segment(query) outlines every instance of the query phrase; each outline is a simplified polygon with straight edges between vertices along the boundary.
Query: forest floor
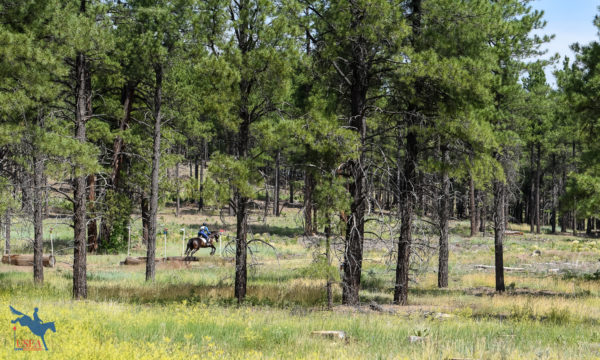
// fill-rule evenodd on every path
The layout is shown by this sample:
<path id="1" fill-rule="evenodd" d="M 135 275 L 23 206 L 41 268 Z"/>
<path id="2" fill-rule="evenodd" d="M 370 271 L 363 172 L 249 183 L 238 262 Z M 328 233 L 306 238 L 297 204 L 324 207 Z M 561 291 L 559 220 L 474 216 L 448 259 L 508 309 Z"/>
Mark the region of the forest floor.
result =
<path id="1" fill-rule="evenodd" d="M 199 214 L 187 207 L 178 219 L 168 207 L 160 216 L 161 227 L 169 228 L 166 238 L 167 256 L 181 255 L 183 227 L 188 239 L 205 220 L 213 231 L 224 230 L 221 251 L 210 257 L 206 248 L 199 251 L 200 261 L 187 264 L 177 262 L 159 263 L 155 283 L 144 282 L 144 266 L 120 266 L 127 252 L 110 255 L 88 255 L 88 301 L 72 301 L 69 238 L 70 228 L 51 219 L 47 220 L 47 227 L 53 227 L 54 247 L 58 262 L 55 268 L 44 268 L 44 285 L 39 287 L 33 285 L 31 268 L 0 264 L 0 324 L 0 358 L 31 358 L 29 353 L 14 350 L 14 339 L 36 338 L 26 329 L 9 323 L 17 316 L 10 313 L 8 304 L 30 316 L 37 306 L 41 320 L 55 322 L 56 332 L 45 334 L 50 351 L 33 354 L 42 358 L 101 359 L 261 358 L 400 359 L 579 359 L 600 358 L 600 243 L 598 239 L 567 235 L 531 234 L 508 236 L 505 241 L 505 258 L 507 292 L 501 296 L 494 292 L 493 253 L 493 234 L 467 238 L 468 222 L 451 223 L 450 256 L 450 287 L 438 290 L 435 251 L 428 247 L 438 240 L 425 230 L 416 234 L 424 244 L 415 261 L 415 271 L 409 295 L 409 307 L 392 306 L 394 266 L 393 244 L 380 228 L 370 228 L 378 237 L 366 241 L 360 307 L 341 306 L 341 289 L 334 285 L 334 311 L 326 310 L 325 281 L 313 259 L 323 251 L 323 238 L 303 238 L 299 209 L 287 209 L 280 218 L 269 216 L 265 224 L 258 209 L 253 216 L 251 237 L 268 241 L 275 249 L 258 242 L 252 243 L 247 302 L 239 307 L 233 299 L 234 264 L 231 248 L 224 245 L 234 236 L 234 218 Z M 31 253 L 28 228 L 15 226 L 12 253 Z M 145 251 L 140 241 L 139 221 L 133 225 L 131 255 L 143 257 Z M 311 333 L 320 330 L 337 330 L 346 332 L 346 340 L 323 338 Z M 164 256 L 164 238 L 158 237 L 157 256 Z M 340 250 L 339 240 L 334 240 L 334 249 Z M 511 229 L 527 230 L 512 224 Z M 409 336 L 420 336 L 414 343 Z M 50 244 L 45 244 L 45 251 L 50 252 Z"/>

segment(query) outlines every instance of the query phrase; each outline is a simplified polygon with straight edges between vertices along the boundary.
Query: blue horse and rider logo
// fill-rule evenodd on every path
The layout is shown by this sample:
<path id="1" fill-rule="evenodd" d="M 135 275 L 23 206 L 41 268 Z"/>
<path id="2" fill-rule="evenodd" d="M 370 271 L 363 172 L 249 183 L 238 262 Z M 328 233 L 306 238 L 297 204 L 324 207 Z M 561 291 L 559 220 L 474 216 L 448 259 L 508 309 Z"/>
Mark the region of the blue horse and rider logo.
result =
<path id="1" fill-rule="evenodd" d="M 40 337 L 43 343 L 44 347 L 47 352 L 48 348 L 45 342 L 44 336 L 47 330 L 51 330 L 56 333 L 55 325 L 54 322 L 43 322 L 38 316 L 38 308 L 36 307 L 33 314 L 33 320 L 30 316 L 26 315 L 9 305 L 10 309 L 12 313 L 19 316 L 15 320 L 11 320 L 11 324 L 19 323 L 21 326 L 29 328 L 32 333 Z M 15 350 L 24 350 L 23 347 L 18 347 L 18 342 L 16 338 L 16 327 L 12 328 L 15 332 L 15 347 L 14 345 Z M 26 345 L 25 347 L 32 348 L 31 341 L 26 341 L 21 343 Z M 35 349 L 27 349 L 29 350 L 33 350 Z"/>

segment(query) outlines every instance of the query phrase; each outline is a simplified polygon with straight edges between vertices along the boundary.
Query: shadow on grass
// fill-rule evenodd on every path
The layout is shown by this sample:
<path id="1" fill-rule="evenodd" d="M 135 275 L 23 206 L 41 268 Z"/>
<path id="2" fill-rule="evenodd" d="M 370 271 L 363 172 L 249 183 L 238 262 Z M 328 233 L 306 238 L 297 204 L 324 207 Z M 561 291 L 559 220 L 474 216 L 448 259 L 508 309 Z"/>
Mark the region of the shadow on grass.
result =
<path id="1" fill-rule="evenodd" d="M 166 304 L 185 301 L 191 304 L 198 303 L 229 305 L 236 304 L 233 285 L 229 284 L 203 285 L 195 285 L 186 283 L 178 284 L 155 284 L 151 286 L 99 285 L 89 284 L 88 299 L 99 301 L 113 301 L 140 304 Z M 248 285 L 247 290 L 246 304 L 253 305 L 287 307 L 291 305 L 310 306 L 326 304 L 326 295 L 323 286 L 295 284 L 288 284 L 283 286 L 265 285 Z"/>

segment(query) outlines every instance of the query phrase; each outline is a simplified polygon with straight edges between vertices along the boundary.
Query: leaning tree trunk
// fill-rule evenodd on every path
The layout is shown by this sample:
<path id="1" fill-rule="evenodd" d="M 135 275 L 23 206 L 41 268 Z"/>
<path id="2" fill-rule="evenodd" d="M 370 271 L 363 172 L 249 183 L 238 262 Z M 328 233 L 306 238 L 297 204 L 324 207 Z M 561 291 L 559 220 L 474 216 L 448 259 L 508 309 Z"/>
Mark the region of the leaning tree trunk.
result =
<path id="1" fill-rule="evenodd" d="M 78 299 L 85 299 L 87 295 L 86 262 L 86 251 L 87 253 L 86 241 L 86 176 L 74 173 L 73 184 L 74 191 L 73 198 L 74 243 L 73 282 L 73 298 Z M 76 89 L 77 93 L 76 108 L 75 139 L 81 143 L 86 143 L 86 122 L 91 114 L 91 95 L 89 66 L 89 62 L 84 54 L 78 53 L 76 60 Z M 85 1 L 82 1 L 82 12 L 85 12 Z"/>
<path id="2" fill-rule="evenodd" d="M 448 149 L 442 146 L 442 160 L 443 166 L 441 183 L 442 181 L 442 192 L 439 204 L 439 211 L 440 231 L 439 246 L 438 269 L 438 287 L 443 288 L 448 287 L 448 265 L 449 251 L 448 247 L 449 227 L 449 210 L 450 188 L 450 181 L 446 167 L 449 161 Z"/>
<path id="3" fill-rule="evenodd" d="M 152 162 L 150 195 L 149 204 L 148 239 L 147 250 L 146 273 L 146 281 L 154 281 L 155 277 L 155 256 L 156 248 L 157 226 L 158 199 L 159 183 L 160 159 L 161 124 L 162 116 L 161 110 L 162 100 L 162 91 L 163 69 L 162 64 L 154 64 L 155 77 L 154 110 L 153 149 Z"/>
<path id="4" fill-rule="evenodd" d="M 502 182 L 495 180 L 493 185 L 494 189 L 494 229 L 495 251 L 495 269 L 496 291 L 501 292 L 505 291 L 503 257 L 503 242 L 505 221 L 504 220 L 504 185 Z"/>
<path id="5" fill-rule="evenodd" d="M 39 156 L 34 156 L 33 159 L 34 164 L 33 189 L 33 214 L 34 236 L 34 265 L 33 263 L 34 281 L 37 284 L 42 284 L 44 279 L 43 272 L 43 202 L 42 191 L 44 166 L 43 161 Z"/>

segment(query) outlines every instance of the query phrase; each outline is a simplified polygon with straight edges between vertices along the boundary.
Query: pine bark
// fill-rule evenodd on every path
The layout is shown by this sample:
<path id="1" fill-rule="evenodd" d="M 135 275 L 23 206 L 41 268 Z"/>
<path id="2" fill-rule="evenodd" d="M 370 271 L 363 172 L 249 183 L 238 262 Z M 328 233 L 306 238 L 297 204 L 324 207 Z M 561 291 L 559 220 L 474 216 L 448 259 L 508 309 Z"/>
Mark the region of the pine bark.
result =
<path id="1" fill-rule="evenodd" d="M 469 178 L 469 204 L 470 226 L 470 236 L 472 237 L 477 235 L 478 229 L 477 213 L 475 195 L 475 190 L 474 181 L 472 175 Z"/>
<path id="2" fill-rule="evenodd" d="M 142 240 L 143 244 L 147 246 L 149 237 L 149 221 L 150 217 L 149 202 L 149 198 L 146 192 L 143 192 L 141 196 L 141 205 L 140 203 L 141 208 L 142 224 Z"/>
<path id="3" fill-rule="evenodd" d="M 73 199 L 74 246 L 73 279 L 73 299 L 85 299 L 87 295 L 86 262 L 87 249 L 86 242 L 86 175 L 75 174 L 74 169 L 73 188 L 74 190 Z M 76 60 L 76 108 L 75 139 L 82 143 L 86 143 L 86 122 L 91 115 L 91 92 L 90 83 L 89 62 L 83 53 L 78 53 Z M 85 1 L 81 1 L 82 5 L 83 13 L 85 10 Z"/>
<path id="4" fill-rule="evenodd" d="M 330 221 L 328 218 L 327 225 L 325 228 L 326 242 L 326 259 L 328 266 L 331 266 L 331 247 L 330 242 L 331 232 Z M 330 311 L 333 307 L 332 281 L 332 280 L 328 272 L 326 285 L 327 299 L 328 308 Z"/>
<path id="5" fill-rule="evenodd" d="M 162 94 L 163 68 L 162 64 L 154 64 L 155 79 L 154 98 L 154 114 L 153 147 L 150 194 L 149 205 L 148 238 L 147 250 L 146 275 L 146 281 L 154 281 L 156 269 L 155 261 L 157 228 L 158 197 L 159 185 L 160 157 L 160 151 L 162 116 L 161 108 L 162 104 Z"/>
<path id="6" fill-rule="evenodd" d="M 92 252 L 96 252 L 98 248 L 98 234 L 97 223 L 95 219 L 89 219 L 87 227 L 87 237 L 88 251 Z M 88 192 L 88 202 L 89 210 L 90 214 L 94 214 L 96 189 L 95 190 L 96 179 L 94 174 L 90 174 L 87 178 Z"/>
<path id="7" fill-rule="evenodd" d="M 276 217 L 279 217 L 280 215 L 279 205 L 280 201 L 280 155 L 281 155 L 279 150 L 278 149 L 276 153 L 275 164 L 275 172 L 274 187 L 274 207 L 273 212 Z"/>
<path id="8" fill-rule="evenodd" d="M 535 174 L 535 189 L 536 187 L 535 196 L 535 213 L 536 233 L 539 234 L 541 233 L 540 214 L 540 193 L 541 161 L 541 146 L 539 142 L 537 144 L 536 171 Z"/>
<path id="9" fill-rule="evenodd" d="M 289 202 L 290 204 L 294 204 L 294 173 L 292 169 L 290 169 L 289 176 L 289 180 L 288 178 L 289 184 Z"/>
<path id="10" fill-rule="evenodd" d="M 536 176 L 534 156 L 534 146 L 532 143 L 530 150 L 530 161 L 531 175 L 530 179 L 531 183 L 530 182 L 529 211 L 529 217 L 530 233 L 534 234 L 535 228 L 536 207 L 535 204 L 535 192 Z"/>
<path id="11" fill-rule="evenodd" d="M 10 255 L 11 251 L 11 208 L 8 208 L 6 213 L 5 214 L 4 218 L 5 236 L 5 253 L 9 255 Z"/>
<path id="12" fill-rule="evenodd" d="M 406 149 L 404 164 L 404 175 L 400 182 L 400 191 L 399 198 L 401 222 L 400 235 L 398 243 L 398 253 L 394 294 L 394 303 L 404 305 L 408 305 L 408 286 L 410 263 L 410 249 L 412 242 L 412 226 L 414 214 L 415 198 L 414 184 L 416 180 L 416 164 L 418 152 L 416 132 L 408 131 L 406 138 Z"/>
<path id="13" fill-rule="evenodd" d="M 180 214 L 180 187 L 179 168 L 180 164 L 178 162 L 176 165 L 175 174 L 176 180 L 175 178 L 176 184 L 176 217 L 179 218 Z"/>
<path id="14" fill-rule="evenodd" d="M 364 220 L 366 204 L 366 180 L 363 166 L 365 159 L 365 144 L 367 124 L 364 114 L 364 108 L 366 103 L 367 83 L 366 75 L 358 69 L 354 69 L 353 73 L 354 79 L 351 89 L 351 108 L 350 127 L 359 134 L 361 145 L 361 151 L 357 160 L 350 162 L 349 167 L 353 181 L 349 185 L 349 190 L 352 200 L 349 216 L 346 225 L 345 243 L 343 271 L 342 303 L 348 305 L 359 305 L 359 298 L 360 282 L 362 267 L 364 232 Z M 365 60 L 359 59 L 357 64 Z"/>
<path id="15" fill-rule="evenodd" d="M 34 236 L 34 265 L 33 263 L 34 281 L 37 284 L 42 284 L 44 279 L 43 268 L 43 199 L 42 192 L 44 167 L 43 160 L 38 156 L 34 156 L 33 159 L 34 170 L 33 179 L 33 214 Z"/>
<path id="16" fill-rule="evenodd" d="M 313 203 L 312 196 L 314 184 L 313 183 L 313 177 L 311 173 L 307 170 L 304 177 L 304 233 L 307 237 L 313 235 L 312 214 Z"/>
<path id="17" fill-rule="evenodd" d="M 443 164 L 441 180 L 442 190 L 439 205 L 440 236 L 439 241 L 438 274 L 438 288 L 444 288 L 448 287 L 448 270 L 449 250 L 448 246 L 449 230 L 449 210 L 450 188 L 450 181 L 446 167 L 449 162 L 448 148 L 442 147 L 441 151 L 442 163 Z"/>
<path id="18" fill-rule="evenodd" d="M 395 284 L 393 301 L 397 304 L 404 305 L 408 305 L 408 287 L 410 264 L 410 256 L 412 241 L 412 226 L 415 209 L 415 187 L 417 179 L 416 167 L 418 154 L 417 137 L 416 133 L 411 127 L 415 122 L 414 116 L 419 110 L 414 106 L 406 118 L 407 131 L 404 146 L 405 146 L 404 173 L 400 183 L 399 199 L 400 207 L 401 226 L 398 244 L 398 253 Z M 409 19 L 411 23 L 412 31 L 412 40 L 414 47 L 421 34 L 422 0 L 411 0 L 410 4 L 411 12 Z M 422 90 L 422 84 L 419 78 L 415 84 L 417 96 L 419 96 Z M 398 151 L 398 166 L 400 166 L 400 151 Z"/>
<path id="19" fill-rule="evenodd" d="M 552 153 L 552 206 L 550 218 L 551 230 L 552 234 L 556 234 L 557 212 L 557 189 L 555 169 L 556 163 L 556 155 Z"/>
<path id="20" fill-rule="evenodd" d="M 248 214 L 248 198 L 236 190 L 235 193 L 236 217 L 236 261 L 234 295 L 239 303 L 242 303 L 245 299 L 247 287 L 247 246 Z M 242 96 L 242 100 L 239 115 L 242 121 L 237 139 L 237 153 L 238 159 L 243 159 L 248 156 L 249 138 L 249 131 L 251 120 L 248 110 L 248 98 L 250 90 L 248 80 L 243 80 L 239 83 Z"/>
<path id="21" fill-rule="evenodd" d="M 503 240 L 505 228 L 504 213 L 504 199 L 505 197 L 504 184 L 499 181 L 495 180 L 493 185 L 494 189 L 494 231 L 495 253 L 495 273 L 496 291 L 501 292 L 505 292 L 503 257 Z"/>

